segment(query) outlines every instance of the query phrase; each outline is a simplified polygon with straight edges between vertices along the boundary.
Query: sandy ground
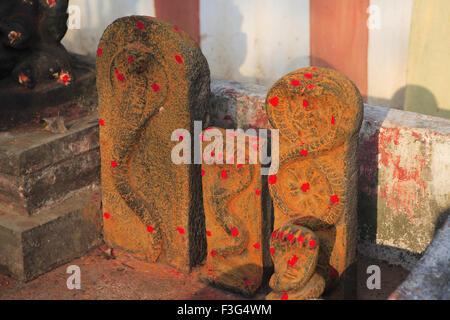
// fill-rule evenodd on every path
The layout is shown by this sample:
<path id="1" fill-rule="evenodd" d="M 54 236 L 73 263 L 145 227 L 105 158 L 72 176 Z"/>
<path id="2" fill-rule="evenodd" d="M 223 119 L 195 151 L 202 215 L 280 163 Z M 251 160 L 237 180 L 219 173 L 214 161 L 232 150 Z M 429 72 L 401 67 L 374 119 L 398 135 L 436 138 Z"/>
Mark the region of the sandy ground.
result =
<path id="1" fill-rule="evenodd" d="M 185 274 L 167 266 L 159 264 L 152 264 L 137 260 L 125 252 L 118 250 L 114 250 L 113 258 L 107 254 L 107 248 L 101 247 L 91 251 L 86 255 L 54 270 L 28 283 L 21 282 L 0 274 L 0 300 L 66 300 L 153 299 L 164 299 L 187 300 L 191 299 L 206 300 L 223 300 L 246 299 L 242 296 L 215 288 L 199 281 L 196 269 L 192 274 Z M 360 257 L 357 265 L 358 273 L 358 299 L 386 299 L 407 276 L 408 271 L 381 261 Z M 368 275 L 366 271 L 368 265 L 378 265 L 381 269 L 381 290 L 367 290 L 366 282 Z M 69 290 L 66 283 L 69 276 L 66 272 L 69 265 L 78 265 L 81 270 L 81 289 Z M 256 295 L 253 299 L 263 299 L 265 294 L 261 293 Z"/>

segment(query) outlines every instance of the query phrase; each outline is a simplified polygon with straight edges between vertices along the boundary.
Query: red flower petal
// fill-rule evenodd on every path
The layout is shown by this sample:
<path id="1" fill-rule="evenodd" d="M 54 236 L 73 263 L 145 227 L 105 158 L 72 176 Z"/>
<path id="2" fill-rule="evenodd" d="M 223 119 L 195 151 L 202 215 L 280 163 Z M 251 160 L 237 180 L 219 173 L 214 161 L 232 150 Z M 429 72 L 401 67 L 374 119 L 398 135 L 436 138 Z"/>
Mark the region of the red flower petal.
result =
<path id="1" fill-rule="evenodd" d="M 239 169 L 239 168 L 243 167 L 243 164 L 237 164 L 237 168 Z"/>
<path id="2" fill-rule="evenodd" d="M 152 86 L 152 88 L 155 92 L 159 91 L 160 88 L 155 82 Z"/>
<path id="3" fill-rule="evenodd" d="M 100 126 L 104 126 L 104 120 L 103 119 L 99 119 L 99 122 Z"/>
<path id="4" fill-rule="evenodd" d="M 304 76 L 305 77 L 309 79 L 312 79 L 312 74 L 310 73 L 305 73 Z"/>
<path id="5" fill-rule="evenodd" d="M 114 168 L 118 166 L 116 165 L 118 165 L 116 161 L 111 161 L 111 166 Z"/>
<path id="6" fill-rule="evenodd" d="M 239 233 L 236 227 L 231 227 L 231 232 L 232 236 L 236 237 L 237 235 L 238 237 Z"/>
<path id="7" fill-rule="evenodd" d="M 314 88 L 315 86 L 315 84 L 310 84 L 312 85 L 308 85 L 307 88 L 310 90 Z"/>
<path id="8" fill-rule="evenodd" d="M 178 232 L 181 234 L 185 234 L 185 230 L 183 228 L 177 227 Z"/>
<path id="9" fill-rule="evenodd" d="M 312 248 L 310 249 L 314 249 L 316 245 L 316 241 L 315 240 L 311 240 L 309 243 L 309 246 Z"/>
<path id="10" fill-rule="evenodd" d="M 275 253 L 275 248 L 271 247 L 270 250 L 271 254 L 274 255 Z"/>
<path id="11" fill-rule="evenodd" d="M 288 300 L 288 294 L 285 292 L 284 292 L 281 298 L 281 300 Z"/>
<path id="12" fill-rule="evenodd" d="M 106 212 L 102 215 L 104 215 L 104 218 L 108 219 L 112 216 L 108 213 Z"/>
<path id="13" fill-rule="evenodd" d="M 129 63 L 133 63 L 134 61 L 132 57 L 133 56 L 128 56 L 128 61 Z"/>
<path id="14" fill-rule="evenodd" d="M 305 108 L 309 106 L 309 102 L 305 100 L 303 100 L 303 105 Z"/>
<path id="15" fill-rule="evenodd" d="M 277 179 L 277 176 L 275 175 L 269 175 L 268 179 L 268 183 L 272 185 L 276 183 Z"/>
<path id="16" fill-rule="evenodd" d="M 103 54 L 103 49 L 99 48 L 98 47 L 97 54 L 99 56 Z"/>
<path id="17" fill-rule="evenodd" d="M 181 31 L 175 26 L 172 28 L 176 31 Z"/>
<path id="18" fill-rule="evenodd" d="M 153 227 L 149 225 L 148 227 L 147 225 L 147 231 L 151 233 L 155 230 L 154 229 Z"/>
<path id="19" fill-rule="evenodd" d="M 273 107 L 276 107 L 277 106 L 279 102 L 279 98 L 278 97 L 274 97 L 270 99 L 269 102 Z"/>
<path id="20" fill-rule="evenodd" d="M 260 194 L 260 190 L 259 189 L 255 189 L 255 193 L 258 197 Z"/>
<path id="21" fill-rule="evenodd" d="M 272 239 L 274 239 L 277 235 L 277 231 L 273 231 L 272 235 Z"/>
<path id="22" fill-rule="evenodd" d="M 204 176 L 205 174 L 205 170 L 203 169 L 201 169 L 201 175 Z"/>
<path id="23" fill-rule="evenodd" d="M 212 234 L 211 231 L 206 231 L 206 235 L 209 236 L 213 235 Z"/>
<path id="24" fill-rule="evenodd" d="M 291 84 L 294 86 L 298 86 L 300 83 L 300 81 L 295 79 L 293 80 L 292 80 Z"/>
<path id="25" fill-rule="evenodd" d="M 304 149 L 305 150 L 303 150 L 300 152 L 301 156 L 307 156 L 308 155 L 308 151 Z"/>
<path id="26" fill-rule="evenodd" d="M 260 244 L 258 243 L 256 243 L 252 246 L 256 249 L 259 249 L 260 248 Z"/>
<path id="27" fill-rule="evenodd" d="M 144 23 L 142 21 L 138 21 L 137 23 L 137 27 L 141 30 L 143 30 L 144 26 Z"/>
<path id="28" fill-rule="evenodd" d="M 216 256 L 217 252 L 217 251 L 212 250 L 211 252 L 211 256 L 214 257 Z"/>
<path id="29" fill-rule="evenodd" d="M 331 118 L 331 124 L 334 125 L 335 125 L 335 119 L 333 115 Z"/>

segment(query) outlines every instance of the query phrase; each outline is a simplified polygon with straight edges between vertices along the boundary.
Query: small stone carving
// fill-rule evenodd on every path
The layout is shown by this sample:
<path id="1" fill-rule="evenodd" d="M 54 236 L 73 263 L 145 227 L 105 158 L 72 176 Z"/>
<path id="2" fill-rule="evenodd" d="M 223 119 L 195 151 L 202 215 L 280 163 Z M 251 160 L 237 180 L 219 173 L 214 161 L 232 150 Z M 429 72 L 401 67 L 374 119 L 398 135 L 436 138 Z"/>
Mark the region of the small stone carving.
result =
<path id="1" fill-rule="evenodd" d="M 203 197 L 205 210 L 208 250 L 207 260 L 202 276 L 210 282 L 251 296 L 260 286 L 263 279 L 263 248 L 268 246 L 264 244 L 263 233 L 263 223 L 267 223 L 264 217 L 263 208 L 263 189 L 260 163 L 253 164 L 249 163 L 249 150 L 257 151 L 259 140 L 257 136 L 250 136 L 240 144 L 233 131 L 216 128 L 209 129 L 218 131 L 225 140 L 230 136 L 234 141 L 234 150 L 232 154 L 227 152 L 226 148 L 212 151 L 207 151 L 208 142 L 203 142 L 204 149 L 203 153 L 204 157 L 214 157 L 224 164 L 208 164 L 204 162 L 202 166 L 203 184 Z M 238 162 L 238 144 L 245 152 L 246 156 L 243 163 Z M 208 134 L 208 129 L 204 134 Z"/>
<path id="2" fill-rule="evenodd" d="M 131 16 L 118 19 L 107 28 L 102 37 L 97 50 L 97 85 L 99 97 L 99 112 L 102 166 L 102 181 L 105 237 L 107 242 L 130 251 L 137 256 L 153 262 L 157 261 L 166 263 L 186 271 L 203 260 L 206 253 L 206 240 L 201 188 L 201 165 L 174 164 L 171 159 L 171 150 L 179 142 L 170 140 L 175 129 L 184 129 L 192 133 L 194 120 L 204 121 L 210 92 L 210 81 L 208 65 L 197 44 L 184 32 L 167 23 L 145 16 Z"/>
<path id="3" fill-rule="evenodd" d="M 358 133 L 362 122 L 363 104 L 358 90 L 348 78 L 336 71 L 324 68 L 304 68 L 285 75 L 272 86 L 268 93 L 265 106 L 271 127 L 279 130 L 280 143 L 279 148 L 280 168 L 277 174 L 268 178 L 270 192 L 274 203 L 274 229 L 270 248 L 274 264 L 274 273 L 270 281 L 272 291 L 266 299 L 312 299 L 320 297 L 325 290 L 333 288 L 340 279 L 348 276 L 355 261 L 356 247 L 356 227 L 357 163 L 356 153 Z"/>

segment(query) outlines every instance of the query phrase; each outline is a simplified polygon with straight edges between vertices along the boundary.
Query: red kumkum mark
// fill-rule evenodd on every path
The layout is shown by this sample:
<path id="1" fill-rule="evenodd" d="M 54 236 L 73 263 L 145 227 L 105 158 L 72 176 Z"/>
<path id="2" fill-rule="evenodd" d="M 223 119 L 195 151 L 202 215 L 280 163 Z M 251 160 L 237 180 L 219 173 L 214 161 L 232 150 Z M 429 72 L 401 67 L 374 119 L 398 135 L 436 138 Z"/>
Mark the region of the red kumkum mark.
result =
<path id="1" fill-rule="evenodd" d="M 255 189 L 255 193 L 258 197 L 260 194 L 260 190 L 259 189 Z"/>
<path id="2" fill-rule="evenodd" d="M 222 179 L 226 179 L 227 177 L 228 176 L 226 171 L 224 169 L 223 171 L 222 169 L 221 174 Z"/>
<path id="3" fill-rule="evenodd" d="M 148 227 L 147 225 L 147 230 L 150 234 L 151 233 L 155 230 L 154 229 L 153 227 L 149 225 Z"/>
<path id="4" fill-rule="evenodd" d="M 292 255 L 294 256 L 287 262 L 290 267 L 293 268 L 299 259 L 296 255 Z"/>
<path id="5" fill-rule="evenodd" d="M 176 54 L 175 59 L 179 64 L 182 64 L 183 62 L 182 58 L 178 55 L 177 56 Z"/>
<path id="6" fill-rule="evenodd" d="M 185 235 L 185 230 L 183 228 L 177 227 L 178 232 L 183 235 L 184 233 Z"/>
<path id="7" fill-rule="evenodd" d="M 111 167 L 116 168 L 118 164 L 117 163 L 116 161 L 111 161 Z"/>
<path id="8" fill-rule="evenodd" d="M 137 27 L 141 30 L 143 30 L 144 26 L 144 23 L 142 21 L 138 21 L 137 23 Z"/>
<path id="9" fill-rule="evenodd" d="M 134 61 L 132 56 L 128 56 L 128 61 L 129 63 L 133 63 Z"/>
<path id="10" fill-rule="evenodd" d="M 295 240 L 295 239 L 294 235 L 290 234 L 288 234 L 287 239 L 290 243 L 293 243 L 291 242 Z"/>
<path id="11" fill-rule="evenodd" d="M 301 188 L 303 192 L 307 192 L 309 190 L 310 186 L 310 185 L 309 183 L 305 183 L 303 184 L 302 184 Z"/>
<path id="12" fill-rule="evenodd" d="M 277 176 L 275 175 L 269 175 L 268 179 L 268 183 L 272 185 L 276 183 L 277 179 Z"/>
<path id="13" fill-rule="evenodd" d="M 99 119 L 99 122 L 100 126 L 104 126 L 104 120 L 103 119 Z"/>
<path id="14" fill-rule="evenodd" d="M 300 244 L 304 244 L 303 243 L 305 239 L 306 238 L 302 235 L 301 234 L 298 238 L 298 242 L 299 240 Z"/>
<path id="15" fill-rule="evenodd" d="M 335 125 L 335 121 L 336 123 L 334 116 L 331 116 L 331 124 L 334 125 Z"/>
<path id="16" fill-rule="evenodd" d="M 277 106 L 279 102 L 279 98 L 278 97 L 274 97 L 270 99 L 269 102 L 273 107 L 276 107 Z"/>
<path id="17" fill-rule="evenodd" d="M 303 149 L 300 153 L 300 155 L 305 157 L 306 156 L 308 155 L 308 151 L 304 149 L 304 151 Z"/>
<path id="18" fill-rule="evenodd" d="M 112 216 L 107 212 L 106 212 L 103 214 L 105 219 L 108 219 Z"/>
<path id="19" fill-rule="evenodd" d="M 213 250 L 210 252 L 212 257 L 215 257 L 217 253 L 217 251 Z"/>
<path id="20" fill-rule="evenodd" d="M 152 88 L 155 92 L 159 91 L 160 88 L 159 85 L 158 86 L 155 82 L 152 86 Z"/>
<path id="21" fill-rule="evenodd" d="M 337 195 L 335 194 L 336 195 L 332 195 L 330 199 L 331 202 L 334 206 L 334 204 L 339 202 L 339 199 Z"/>
<path id="22" fill-rule="evenodd" d="M 122 82 L 124 81 L 124 79 L 123 75 L 119 73 L 118 69 L 115 69 L 115 72 L 118 80 Z"/>
<path id="23" fill-rule="evenodd" d="M 209 231 L 206 231 L 206 235 L 209 236 L 213 235 L 212 234 L 211 231 L 207 230 Z"/>
<path id="24" fill-rule="evenodd" d="M 258 243 L 256 243 L 252 246 L 256 249 L 260 249 L 260 244 Z"/>
<path id="25" fill-rule="evenodd" d="M 281 298 L 281 300 L 288 300 L 288 296 L 287 292 L 284 292 Z"/>
<path id="26" fill-rule="evenodd" d="M 236 227 L 232 226 L 230 230 L 233 237 L 235 237 L 239 235 L 239 233 Z"/>

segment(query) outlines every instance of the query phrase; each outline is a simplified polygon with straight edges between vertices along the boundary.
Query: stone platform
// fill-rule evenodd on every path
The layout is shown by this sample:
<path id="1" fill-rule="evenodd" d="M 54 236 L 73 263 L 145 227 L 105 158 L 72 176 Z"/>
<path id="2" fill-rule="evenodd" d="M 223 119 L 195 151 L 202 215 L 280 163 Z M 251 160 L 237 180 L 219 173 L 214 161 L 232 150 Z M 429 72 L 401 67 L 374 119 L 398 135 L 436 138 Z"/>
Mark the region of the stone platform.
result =
<path id="1" fill-rule="evenodd" d="M 93 61 L 81 56 L 72 55 L 76 79 L 72 87 L 62 87 L 57 84 L 40 84 L 32 90 L 22 88 L 3 86 L 0 95 L 1 102 L 0 115 L 0 273 L 6 274 L 23 281 L 28 281 L 82 255 L 102 242 L 102 227 L 100 180 L 99 125 L 96 112 L 97 98 L 95 83 L 95 74 Z M 43 120 L 60 119 L 65 124 L 56 130 L 49 125 L 44 128 Z"/>

